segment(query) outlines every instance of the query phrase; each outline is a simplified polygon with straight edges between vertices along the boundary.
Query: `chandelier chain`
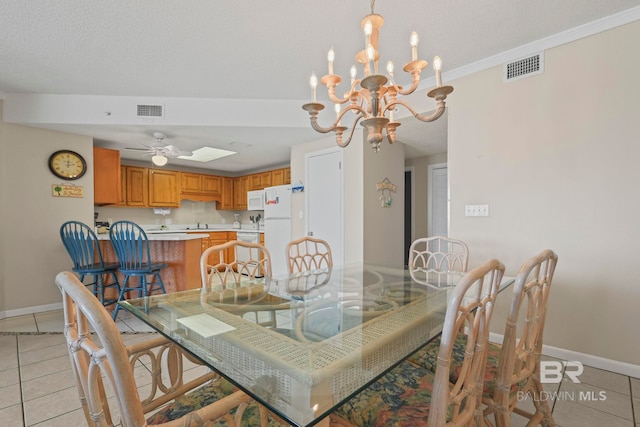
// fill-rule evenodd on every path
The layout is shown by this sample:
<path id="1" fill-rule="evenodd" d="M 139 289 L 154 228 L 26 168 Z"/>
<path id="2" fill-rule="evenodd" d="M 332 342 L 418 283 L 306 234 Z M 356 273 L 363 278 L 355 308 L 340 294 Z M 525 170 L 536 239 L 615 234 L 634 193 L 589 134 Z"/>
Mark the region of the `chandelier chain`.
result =
<path id="1" fill-rule="evenodd" d="M 370 3 L 371 14 L 373 15 L 374 14 L 375 0 L 371 0 Z"/>

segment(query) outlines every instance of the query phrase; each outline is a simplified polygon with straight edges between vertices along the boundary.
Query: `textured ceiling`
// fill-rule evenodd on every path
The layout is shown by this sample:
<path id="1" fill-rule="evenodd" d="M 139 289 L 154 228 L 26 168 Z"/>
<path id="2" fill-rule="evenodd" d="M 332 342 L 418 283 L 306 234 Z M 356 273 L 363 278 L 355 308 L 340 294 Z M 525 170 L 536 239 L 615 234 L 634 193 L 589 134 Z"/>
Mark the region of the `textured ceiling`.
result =
<path id="1" fill-rule="evenodd" d="M 231 100 L 242 114 L 226 123 L 207 120 L 148 124 L 86 120 L 82 123 L 31 118 L 23 123 L 94 136 L 98 145 L 123 148 L 153 142 L 153 131 L 166 132 L 169 142 L 188 150 L 207 144 L 227 148 L 229 143 L 246 147 L 241 154 L 204 167 L 229 172 L 242 172 L 287 162 L 290 145 L 321 137 L 309 129 L 306 113 L 297 107 L 310 99 L 308 80 L 312 70 L 320 76 L 326 73 L 326 53 L 331 46 L 336 51 L 335 72 L 347 78 L 354 54 L 364 46 L 359 20 L 369 12 L 368 0 L 288 0 L 202 0 L 176 1 L 111 0 L 103 3 L 78 0 L 0 0 L 0 97 L 5 98 L 5 111 L 24 94 L 82 95 L 118 97 L 200 98 L 209 101 Z M 393 59 L 397 70 L 410 59 L 409 34 L 415 29 L 420 36 L 419 56 L 431 62 L 434 55 L 441 55 L 446 70 L 452 70 L 587 23 L 639 6 L 639 0 L 495 0 L 473 1 L 378 0 L 374 10 L 386 19 L 381 32 L 380 50 L 383 62 Z M 446 119 L 432 124 L 407 123 L 398 130 L 398 138 L 412 146 L 411 155 L 422 155 L 446 150 Z M 281 110 L 282 120 L 269 120 L 258 116 L 270 108 L 275 115 Z M 139 153 L 123 151 L 123 157 L 141 157 Z M 422 79 L 432 78 L 432 72 L 427 68 Z M 294 114 L 281 105 L 296 105 Z M 320 121 L 330 123 L 330 114 Z M 406 81 L 396 72 L 400 84 Z"/>

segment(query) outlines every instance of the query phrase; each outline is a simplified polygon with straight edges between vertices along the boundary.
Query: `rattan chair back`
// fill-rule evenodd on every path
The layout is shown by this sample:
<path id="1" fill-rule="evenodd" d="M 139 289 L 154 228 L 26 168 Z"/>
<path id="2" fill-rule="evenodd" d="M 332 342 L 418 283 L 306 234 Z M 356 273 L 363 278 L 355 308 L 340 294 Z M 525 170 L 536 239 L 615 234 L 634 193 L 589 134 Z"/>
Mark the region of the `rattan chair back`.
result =
<path id="1" fill-rule="evenodd" d="M 501 426 L 508 425 L 510 415 L 517 403 L 517 397 L 531 393 L 535 404 L 536 414 L 524 413 L 521 414 L 531 418 L 544 419 L 544 425 L 553 425 L 550 408 L 540 396 L 543 390 L 540 381 L 539 369 L 548 299 L 558 258 L 557 254 L 548 248 L 530 259 L 522 265 L 515 281 L 512 300 L 499 359 L 495 391 L 491 403 L 495 410 L 496 423 Z M 518 388 L 517 393 L 513 393 L 513 386 Z"/>
<path id="2" fill-rule="evenodd" d="M 467 245 L 463 241 L 440 236 L 416 239 L 412 243 L 409 250 L 409 259 L 408 264 L 411 275 L 413 279 L 421 282 L 426 280 L 427 275 L 431 272 L 447 272 L 451 271 L 466 272 L 468 266 L 469 250 Z"/>
<path id="3" fill-rule="evenodd" d="M 204 384 L 209 384 L 213 381 L 224 381 L 214 373 L 209 372 L 190 381 L 183 377 L 184 357 L 195 363 L 199 363 L 162 336 L 125 347 L 117 326 L 107 311 L 71 272 L 61 272 L 56 277 L 55 281 L 62 294 L 65 326 L 64 332 L 79 395 L 88 426 L 149 426 L 144 415 L 149 414 L 167 403 Z M 225 418 L 233 426 L 234 420 L 229 411 L 250 401 L 250 397 L 239 391 L 207 405 L 198 408 L 162 426 L 177 426 L 190 425 L 189 420 L 207 420 Z M 147 385 L 142 396 L 135 379 L 140 379 Z M 110 407 L 114 402 L 118 406 L 112 411 Z"/>
<path id="4" fill-rule="evenodd" d="M 482 397 L 484 370 L 487 356 L 489 326 L 497 295 L 504 271 L 504 266 L 499 260 L 491 260 L 466 273 L 454 289 L 448 304 L 439 349 L 427 426 L 463 426 L 475 422 L 482 425 Z M 452 352 L 458 335 L 465 335 L 465 354 L 458 377 L 454 383 L 450 383 L 450 367 Z"/>
<path id="5" fill-rule="evenodd" d="M 303 272 L 305 271 L 312 272 L 320 270 L 328 270 L 332 268 L 333 264 L 331 249 L 329 243 L 324 240 L 308 236 L 292 241 L 286 246 L 286 254 L 288 262 L 289 273 Z"/>

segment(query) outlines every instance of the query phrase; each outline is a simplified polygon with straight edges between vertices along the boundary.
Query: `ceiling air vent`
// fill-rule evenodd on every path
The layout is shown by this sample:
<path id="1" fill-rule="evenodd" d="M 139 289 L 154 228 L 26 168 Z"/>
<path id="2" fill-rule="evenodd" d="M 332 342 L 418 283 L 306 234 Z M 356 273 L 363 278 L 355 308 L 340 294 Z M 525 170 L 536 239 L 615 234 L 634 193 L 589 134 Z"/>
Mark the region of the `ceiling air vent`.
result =
<path id="1" fill-rule="evenodd" d="M 137 105 L 137 117 L 163 117 L 163 105 Z"/>
<path id="2" fill-rule="evenodd" d="M 544 56 L 542 52 L 534 55 L 511 62 L 503 65 L 503 82 L 510 82 L 542 73 L 544 70 Z"/>

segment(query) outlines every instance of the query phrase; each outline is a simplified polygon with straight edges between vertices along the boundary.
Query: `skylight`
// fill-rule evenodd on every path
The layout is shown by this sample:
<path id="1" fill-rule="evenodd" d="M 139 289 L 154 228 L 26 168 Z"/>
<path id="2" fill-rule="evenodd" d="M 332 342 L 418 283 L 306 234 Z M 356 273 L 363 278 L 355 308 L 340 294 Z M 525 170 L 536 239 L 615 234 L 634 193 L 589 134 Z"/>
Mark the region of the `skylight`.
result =
<path id="1" fill-rule="evenodd" d="M 203 147 L 193 151 L 191 156 L 178 156 L 179 159 L 183 159 L 188 160 L 202 162 L 208 162 L 225 157 L 238 153 L 237 152 L 228 150 L 220 149 L 209 147 Z"/>

